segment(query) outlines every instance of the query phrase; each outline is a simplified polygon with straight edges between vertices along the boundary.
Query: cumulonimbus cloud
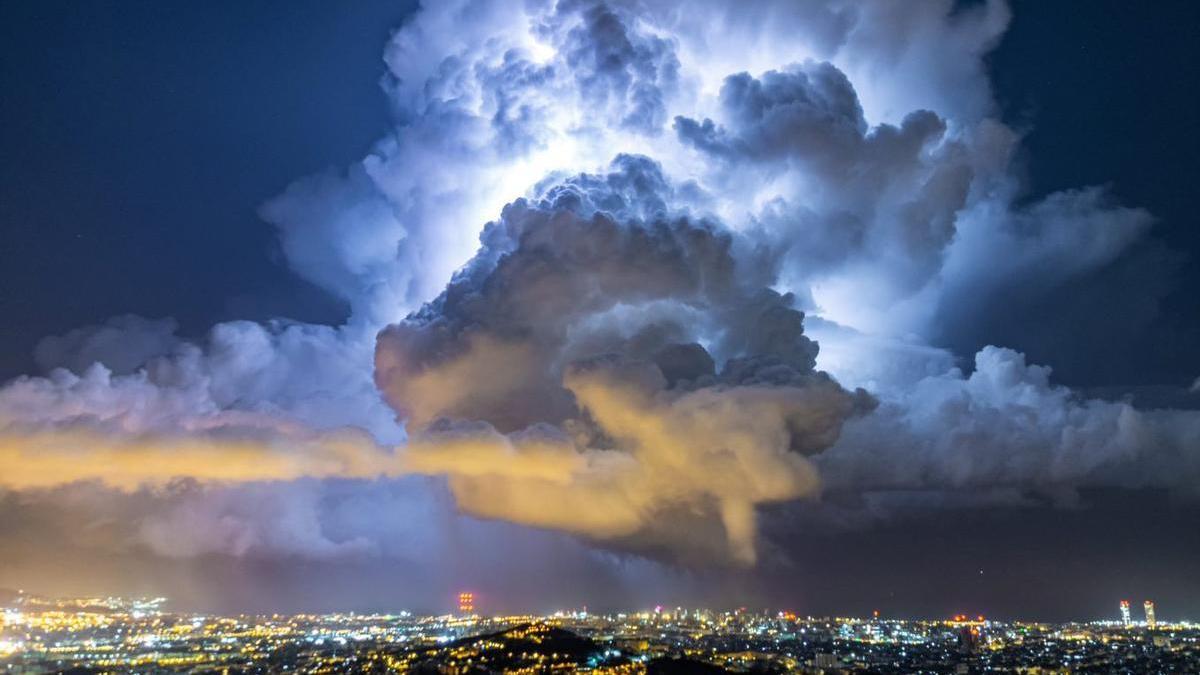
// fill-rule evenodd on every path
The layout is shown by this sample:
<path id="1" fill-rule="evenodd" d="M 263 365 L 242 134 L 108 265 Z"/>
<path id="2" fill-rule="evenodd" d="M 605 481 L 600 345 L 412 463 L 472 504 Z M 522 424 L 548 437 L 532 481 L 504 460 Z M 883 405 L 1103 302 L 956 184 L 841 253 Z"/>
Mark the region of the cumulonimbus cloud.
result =
<path id="1" fill-rule="evenodd" d="M 44 341 L 37 356 L 47 375 L 18 378 L 0 390 L 0 482 L 22 489 L 95 479 L 125 489 L 185 476 L 226 483 L 425 474 L 445 477 L 458 508 L 471 514 L 563 531 L 618 549 L 749 562 L 756 558 L 755 505 L 840 491 L 1066 488 L 1088 484 L 1151 485 L 1186 491 L 1197 474 L 1197 417 L 1188 411 L 1145 411 L 1077 396 L 1008 349 L 983 349 L 968 374 L 935 342 L 952 327 L 973 322 L 1011 288 L 1050 288 L 1102 268 L 1148 233 L 1150 214 L 1117 204 L 1101 187 L 1064 191 L 1024 204 L 1013 158 L 1021 138 L 997 117 L 983 60 L 1010 20 L 1006 3 L 762 2 L 736 6 L 712 0 L 691 3 L 439 1 L 420 10 L 395 33 L 385 52 L 387 89 L 397 125 L 360 163 L 297 182 L 262 207 L 293 271 L 348 302 L 353 314 L 344 327 L 236 322 L 217 325 L 198 342 L 178 338 L 172 322 L 125 318 Z M 155 527 L 156 551 L 210 551 L 214 541 L 285 541 L 265 536 L 210 537 L 194 546 L 165 542 L 170 527 Z M 189 509 L 190 524 L 236 510 Z"/>
<path id="2" fill-rule="evenodd" d="M 750 255 L 739 261 L 740 236 L 716 224 L 664 208 L 672 189 L 657 165 L 642 157 L 620 156 L 606 175 L 582 175 L 545 187 L 537 200 L 516 202 L 484 230 L 482 249 L 441 295 L 408 319 L 381 332 L 376 353 L 376 380 L 387 401 L 411 421 L 410 432 L 423 431 L 407 449 L 408 467 L 448 475 L 459 504 L 470 512 L 607 539 L 631 538 L 666 526 L 673 512 L 707 513 L 722 524 L 728 548 L 707 546 L 747 564 L 755 559 L 754 505 L 815 494 L 817 477 L 804 457 L 832 445 L 844 420 L 872 406 L 865 392 L 850 393 L 815 368 L 816 345 L 803 335 L 803 315 L 784 297 L 761 285 L 771 277 L 771 262 Z"/>

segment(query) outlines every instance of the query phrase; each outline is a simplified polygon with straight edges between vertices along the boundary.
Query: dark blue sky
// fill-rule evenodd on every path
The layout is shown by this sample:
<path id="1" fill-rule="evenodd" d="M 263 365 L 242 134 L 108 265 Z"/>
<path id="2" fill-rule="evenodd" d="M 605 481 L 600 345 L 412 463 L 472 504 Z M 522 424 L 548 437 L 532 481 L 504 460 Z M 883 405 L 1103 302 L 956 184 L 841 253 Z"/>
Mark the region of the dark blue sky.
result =
<path id="1" fill-rule="evenodd" d="M 0 226 L 3 230 L 3 262 L 0 266 L 0 377 L 31 370 L 31 349 L 40 337 L 128 312 L 151 316 L 175 315 L 192 334 L 221 319 L 283 316 L 336 323 L 344 311 L 336 303 L 290 273 L 276 253 L 272 230 L 256 216 L 256 207 L 297 177 L 359 158 L 387 128 L 388 110 L 378 82 L 384 71 L 381 51 L 390 32 L 409 11 L 408 3 L 378 0 L 358 2 L 350 13 L 339 3 L 304 0 L 286 3 L 35 2 L 0 4 L 0 119 Z"/>
<path id="2" fill-rule="evenodd" d="M 1200 25 L 1200 3 L 1172 0 L 1147 5 L 1114 0 L 1083 2 L 1015 2 L 1013 24 L 990 60 L 993 84 L 1007 120 L 1027 133 L 1022 146 L 1031 199 L 1052 191 L 1087 185 L 1108 185 L 1124 205 L 1145 207 L 1158 219 L 1152 240 L 1135 247 L 1114 264 L 1067 287 L 1048 293 L 1023 313 L 1007 312 L 1002 298 L 992 322 L 968 334 L 960 349 L 989 340 L 1025 350 L 1034 362 L 1052 363 L 1059 378 L 1079 385 L 1185 385 L 1200 374 L 1200 359 L 1194 347 L 1200 340 L 1200 230 L 1193 199 L 1200 178 L 1200 47 L 1195 38 Z"/>
<path id="3" fill-rule="evenodd" d="M 278 254 L 271 229 L 256 216 L 256 207 L 298 177 L 357 159 L 388 127 L 388 108 L 379 87 L 383 43 L 409 10 L 408 3 L 372 0 L 347 6 L 321 1 L 208 3 L 97 2 L 8 2 L 0 6 L 0 118 L 0 227 L 4 231 L 0 283 L 0 378 L 32 370 L 31 349 L 39 338 L 124 313 L 176 317 L 191 335 L 219 320 L 279 316 L 335 323 L 346 311 L 338 303 L 290 273 Z M 1134 3 L 1106 0 L 1086 3 L 1017 2 L 1013 26 L 991 60 L 995 85 L 1007 119 L 1028 132 L 1025 146 L 1031 198 L 1061 188 L 1106 182 L 1126 204 L 1148 207 L 1159 219 L 1155 241 L 1138 247 L 1112 267 L 1028 303 L 997 301 L 992 322 L 948 331 L 945 341 L 965 355 L 989 341 L 1028 351 L 1032 360 L 1053 364 L 1062 381 L 1083 385 L 1184 384 L 1200 373 L 1200 357 L 1192 347 L 1200 337 L 1200 235 L 1190 200 L 1199 179 L 1197 3 L 1181 1 L 1155 3 L 1153 13 Z M 1065 341 L 1064 331 L 1096 333 L 1098 339 Z"/>

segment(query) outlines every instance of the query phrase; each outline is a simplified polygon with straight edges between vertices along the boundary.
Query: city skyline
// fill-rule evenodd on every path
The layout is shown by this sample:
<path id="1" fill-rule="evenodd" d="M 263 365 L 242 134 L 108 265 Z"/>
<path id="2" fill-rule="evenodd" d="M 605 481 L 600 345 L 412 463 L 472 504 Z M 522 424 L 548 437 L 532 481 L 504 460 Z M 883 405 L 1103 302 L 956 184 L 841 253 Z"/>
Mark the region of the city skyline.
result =
<path id="1" fill-rule="evenodd" d="M 475 590 L 458 590 L 442 603 L 425 606 L 407 606 L 377 607 L 365 612 L 347 608 L 316 612 L 282 613 L 295 615 L 314 614 L 340 615 L 360 613 L 389 616 L 453 616 L 463 618 L 490 618 L 512 615 L 561 617 L 566 616 L 664 615 L 669 616 L 692 611 L 746 613 L 758 615 L 815 618 L 893 619 L 971 623 L 986 621 L 1044 623 L 1079 623 L 1118 624 L 1128 628 L 1141 627 L 1154 628 L 1158 622 L 1156 601 L 1148 599 L 1141 602 L 1142 618 L 1132 617 L 1129 600 L 1119 600 L 1116 613 L 1109 616 L 1078 616 L 1070 619 L 1053 621 L 1031 616 L 997 616 L 986 613 L 986 608 L 973 607 L 945 615 L 924 615 L 907 612 L 888 613 L 875 609 L 859 614 L 852 612 L 806 612 L 803 607 L 764 604 L 751 606 L 734 604 L 714 607 L 702 606 L 666 605 L 652 601 L 623 606 L 594 605 L 532 609 L 522 612 L 512 612 L 506 607 L 489 603 L 488 593 Z M 196 611 L 164 597 L 142 597 L 46 595 L 19 589 L 0 588 L 0 607 L 12 608 L 31 602 L 37 605 L 64 603 L 72 607 L 94 605 L 151 606 L 157 610 L 185 613 Z M 1169 613 L 1163 624 L 1200 625 L 1189 615 Z M 246 612 L 239 614 L 252 615 L 261 613 Z"/>
<path id="2" fill-rule="evenodd" d="M 549 670 L 606 673 L 706 672 L 876 673 L 1070 672 L 1097 673 L 1169 671 L 1194 664 L 1200 653 L 1200 624 L 1181 621 L 1135 626 L 1119 621 L 1048 623 L 996 620 L 961 615 L 933 620 L 874 616 L 867 618 L 802 616 L 788 611 L 663 608 L 605 614 L 573 609 L 541 615 L 490 616 L 468 613 L 423 616 L 412 612 L 239 616 L 192 615 L 171 610 L 167 598 L 49 598 L 19 594 L 0 599 L 0 667 L 29 671 L 109 668 L 154 669 L 158 672 L 206 672 L 223 669 L 255 669 L 336 672 L 535 672 Z M 472 592 L 464 591 L 453 598 L 460 606 Z"/>
<path id="3" fill-rule="evenodd" d="M 1078 617 L 1072 620 L 1059 622 L 1013 617 L 997 618 L 979 614 L 961 613 L 944 616 L 889 616 L 876 609 L 860 617 L 846 613 L 812 614 L 786 607 L 746 607 L 665 606 L 661 604 L 649 604 L 588 610 L 588 606 L 564 607 L 535 612 L 513 614 L 496 609 L 490 612 L 484 596 L 476 606 L 476 591 L 459 591 L 446 601 L 441 608 L 394 607 L 389 610 L 365 613 L 347 610 L 318 613 L 295 613 L 293 617 L 308 614 L 333 616 L 363 614 L 371 616 L 434 617 L 455 617 L 461 619 L 492 619 L 505 616 L 560 617 L 612 616 L 665 617 L 689 615 L 694 613 L 741 614 L 780 618 L 877 620 L 908 620 L 970 624 L 994 622 L 1113 624 L 1131 628 L 1152 627 L 1150 618 L 1156 618 L 1153 600 L 1145 600 L 1142 606 L 1149 605 L 1151 610 L 1141 621 L 1127 620 L 1128 600 L 1119 600 L 1117 614 L 1107 617 Z M 132 610 L 189 614 L 188 609 L 176 606 L 168 597 L 66 596 L 44 596 L 21 589 L 0 589 L 0 607 L 17 612 L 22 607 L 65 607 L 78 608 L 123 607 Z M 1180 616 L 1166 619 L 1162 623 L 1170 625 L 1200 625 L 1189 617 Z"/>
<path id="4" fill-rule="evenodd" d="M 46 597 L 169 598 L 172 613 L 221 617 L 394 612 L 550 616 L 560 607 L 608 613 L 650 607 L 772 608 L 802 616 L 1106 623 L 1084 642 L 1096 648 L 1118 623 L 1147 629 L 1120 645 L 1138 654 L 1173 653 L 1149 632 L 1200 616 L 1200 234 L 1190 197 L 1200 179 L 1198 3 L 1170 0 L 1148 8 L 1113 0 L 1077 6 L 1021 0 L 762 0 L 461 0 L 205 4 L 18 0 L 0 5 L 0 235 L 0 587 Z M 559 641 L 590 654 L 604 641 L 563 625 L 497 626 L 499 642 Z M 922 645 L 976 644 L 966 633 L 931 629 Z"/>

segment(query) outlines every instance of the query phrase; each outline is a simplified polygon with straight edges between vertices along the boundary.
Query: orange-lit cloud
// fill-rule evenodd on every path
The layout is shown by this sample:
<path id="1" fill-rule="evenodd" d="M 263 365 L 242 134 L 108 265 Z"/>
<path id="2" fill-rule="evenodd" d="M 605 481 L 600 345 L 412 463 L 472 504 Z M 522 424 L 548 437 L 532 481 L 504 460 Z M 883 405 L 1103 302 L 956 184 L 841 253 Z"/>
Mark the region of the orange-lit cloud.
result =
<path id="1" fill-rule="evenodd" d="M 817 436 L 837 428 L 853 406 L 850 396 L 834 384 L 824 387 L 712 387 L 684 393 L 648 389 L 601 370 L 577 370 L 568 374 L 564 385 L 608 439 L 608 444 L 597 444 L 598 438 L 468 432 L 434 435 L 412 442 L 404 456 L 404 466 L 412 471 L 446 475 L 460 507 L 469 513 L 567 531 L 602 540 L 625 539 L 656 528 L 656 521 L 678 512 L 714 517 L 723 529 L 724 540 L 691 542 L 694 546 L 745 565 L 756 561 L 755 505 L 809 496 L 818 490 L 819 480 L 810 460 L 791 449 L 795 433 Z"/>
<path id="2" fill-rule="evenodd" d="M 183 477 L 216 482 L 285 481 L 308 477 L 337 477 L 370 478 L 398 473 L 397 457 L 380 449 L 357 433 L 314 435 L 308 438 L 282 438 L 269 440 L 226 438 L 202 434 L 129 436 L 84 429 L 18 432 L 9 431 L 0 435 L 0 486 L 19 489 L 52 487 L 79 481 L 94 481 L 122 489 L 161 484 Z"/>

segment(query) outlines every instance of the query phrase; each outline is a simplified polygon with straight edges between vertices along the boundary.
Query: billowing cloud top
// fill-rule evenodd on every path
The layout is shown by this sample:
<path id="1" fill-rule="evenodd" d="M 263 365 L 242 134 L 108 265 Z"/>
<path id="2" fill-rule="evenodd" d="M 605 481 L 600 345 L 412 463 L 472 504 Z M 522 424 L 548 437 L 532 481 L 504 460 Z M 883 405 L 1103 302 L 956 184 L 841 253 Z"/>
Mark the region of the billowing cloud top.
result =
<path id="1" fill-rule="evenodd" d="M 294 272 L 346 300 L 354 313 L 344 327 L 236 322 L 217 325 L 200 344 L 176 338 L 174 323 L 125 317 L 44 341 L 37 354 L 47 376 L 18 378 L 0 390 L 0 482 L 21 490 L 92 479 L 125 490 L 187 477 L 223 484 L 420 475 L 444 477 L 455 507 L 466 514 L 568 533 L 594 546 L 677 560 L 754 563 L 758 557 L 757 505 L 835 494 L 1068 492 L 1086 485 L 1159 486 L 1192 493 L 1200 474 L 1200 415 L 1086 399 L 1049 381 L 1050 371 L 1002 347 L 982 350 L 971 368 L 936 344 L 950 327 L 975 321 L 1011 289 L 1050 288 L 1101 268 L 1148 233 L 1150 214 L 1118 205 L 1102 188 L 1086 187 L 1019 204 L 1020 181 L 1011 161 L 1020 138 L 997 117 L 982 61 L 1010 18 L 1005 3 L 756 2 L 527 1 L 430 3 L 395 33 L 384 54 L 396 126 L 360 163 L 299 181 L 263 206 Z M 379 533 L 360 526 L 339 539 L 304 537 L 318 553 L 370 550 Z M 409 477 L 404 508 L 445 508 L 440 482 Z M 162 551 L 213 550 L 163 538 L 190 536 L 154 521 L 135 535 Z M 227 494 L 215 508 L 188 507 L 188 523 L 242 513 Z"/>

